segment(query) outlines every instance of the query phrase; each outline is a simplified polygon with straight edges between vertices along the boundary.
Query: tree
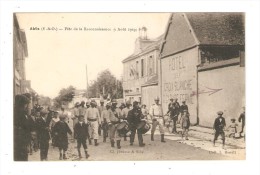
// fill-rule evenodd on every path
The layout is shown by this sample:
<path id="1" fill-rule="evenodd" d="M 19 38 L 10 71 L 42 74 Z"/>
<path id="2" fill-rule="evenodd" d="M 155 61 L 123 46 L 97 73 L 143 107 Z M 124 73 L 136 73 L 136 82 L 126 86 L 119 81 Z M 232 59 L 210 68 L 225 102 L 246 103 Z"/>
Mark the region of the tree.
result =
<path id="1" fill-rule="evenodd" d="M 54 106 L 58 108 L 63 107 L 61 106 L 66 105 L 73 100 L 75 93 L 75 88 L 72 86 L 67 87 L 69 88 L 65 88 L 61 89 L 58 96 L 54 98 Z"/>
<path id="2" fill-rule="evenodd" d="M 51 98 L 49 97 L 44 96 L 40 95 L 38 101 L 38 103 L 42 106 L 51 106 Z"/>
<path id="3" fill-rule="evenodd" d="M 92 81 L 90 87 L 89 85 L 88 91 L 87 93 L 89 98 L 95 98 L 93 97 L 99 98 L 101 94 L 105 99 L 109 96 L 111 97 L 109 98 L 122 98 L 123 96 L 123 91 L 122 82 L 121 80 L 117 80 L 115 76 L 107 69 L 99 73 L 96 81 Z"/>

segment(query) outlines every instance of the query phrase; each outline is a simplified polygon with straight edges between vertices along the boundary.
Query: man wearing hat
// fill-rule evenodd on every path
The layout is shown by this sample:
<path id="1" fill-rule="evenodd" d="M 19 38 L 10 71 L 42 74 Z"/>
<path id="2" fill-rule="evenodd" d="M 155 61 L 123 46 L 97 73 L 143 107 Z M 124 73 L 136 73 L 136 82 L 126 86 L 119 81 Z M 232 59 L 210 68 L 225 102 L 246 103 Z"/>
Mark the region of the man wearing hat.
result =
<path id="1" fill-rule="evenodd" d="M 90 128 L 91 126 L 91 131 L 92 131 L 90 136 L 91 138 L 95 138 L 94 139 L 95 146 L 98 146 L 97 139 L 98 141 L 98 127 L 101 123 L 100 115 L 98 109 L 96 108 L 96 104 L 95 100 L 91 100 L 90 106 L 92 106 L 86 110 L 85 119 L 87 121 L 88 121 Z"/>
<path id="2" fill-rule="evenodd" d="M 29 120 L 28 114 L 30 101 L 26 96 L 22 95 L 16 95 L 15 97 L 14 116 L 14 160 L 17 161 L 28 161 L 28 155 L 27 148 L 30 142 L 31 130 L 31 124 Z"/>
<path id="3" fill-rule="evenodd" d="M 79 112 L 79 104 L 80 103 L 76 102 L 73 110 L 73 118 L 72 116 L 73 124 L 73 128 L 74 128 L 76 123 L 78 122 Z"/>
<path id="4" fill-rule="evenodd" d="M 226 126 L 225 118 L 221 115 L 223 115 L 223 113 L 224 112 L 221 111 L 217 112 L 217 114 L 218 115 L 214 122 L 213 129 L 215 132 L 214 137 L 213 144 L 215 147 L 215 142 L 218 138 L 219 135 L 221 135 L 222 139 L 222 146 L 224 149 L 225 143 L 225 134 L 224 130 Z"/>
<path id="5" fill-rule="evenodd" d="M 155 100 L 155 104 L 152 105 L 150 109 L 149 113 L 153 121 L 151 132 L 151 140 L 154 141 L 154 133 L 156 129 L 157 125 L 159 125 L 159 129 L 161 136 L 161 142 L 167 142 L 164 139 L 164 130 L 163 121 L 164 123 L 163 114 L 163 110 L 161 104 L 159 104 L 160 99 L 158 98 L 160 97 L 157 97 L 153 100 Z"/>
<path id="6" fill-rule="evenodd" d="M 127 101 L 126 103 L 126 107 L 122 109 L 122 114 L 121 112 L 122 116 L 122 119 L 127 120 L 128 114 L 131 109 L 131 105 L 132 106 L 130 101 Z M 124 137 L 124 141 L 127 141 L 127 138 L 125 133 Z"/>
<path id="7" fill-rule="evenodd" d="M 107 103 L 106 105 L 106 109 L 102 111 L 101 116 L 101 123 L 103 131 L 103 142 L 106 142 L 106 138 L 108 135 L 108 121 L 107 123 L 109 116 L 109 111 L 111 107 L 111 103 Z"/>
<path id="8" fill-rule="evenodd" d="M 36 121 L 36 127 L 38 132 L 38 138 L 40 146 L 40 157 L 41 161 L 46 161 L 47 159 L 48 152 L 49 146 L 50 134 L 49 123 L 47 123 L 47 117 L 48 111 L 44 109 L 40 112 L 41 117 Z"/>
<path id="9" fill-rule="evenodd" d="M 83 101 L 82 100 L 78 108 L 79 114 L 79 115 L 83 115 L 84 116 L 86 111 L 85 107 L 83 106 L 85 106 L 85 102 Z"/>
<path id="10" fill-rule="evenodd" d="M 134 101 L 133 104 L 133 109 L 128 112 L 127 121 L 128 121 L 131 132 L 130 139 L 130 143 L 131 147 L 133 145 L 136 132 L 136 130 L 137 130 L 139 145 L 140 147 L 144 147 L 146 145 L 143 143 L 143 139 L 142 134 L 140 129 L 137 129 L 138 124 L 139 124 L 144 117 L 142 114 L 141 108 L 138 106 L 138 102 L 136 101 Z"/>
<path id="11" fill-rule="evenodd" d="M 106 107 L 104 105 L 104 101 L 102 98 L 100 101 L 100 106 L 97 107 L 99 112 L 100 116 L 102 115 L 102 111 L 106 110 Z M 101 126 L 100 124 L 98 128 L 98 133 L 100 137 L 101 135 L 102 125 L 101 127 L 102 123 L 101 122 Z M 102 119 L 101 121 L 102 122 Z"/>
<path id="12" fill-rule="evenodd" d="M 120 149 L 121 149 L 121 144 L 120 146 L 121 138 L 121 137 L 118 131 L 117 132 L 117 127 L 120 122 L 120 114 L 118 110 L 117 109 L 117 103 L 115 99 L 113 99 L 112 102 L 111 109 L 107 110 L 109 111 L 109 117 L 107 119 L 108 124 L 109 128 L 109 134 L 111 145 L 111 147 L 114 147 L 115 141 L 116 139 L 117 144 L 117 148 Z"/>

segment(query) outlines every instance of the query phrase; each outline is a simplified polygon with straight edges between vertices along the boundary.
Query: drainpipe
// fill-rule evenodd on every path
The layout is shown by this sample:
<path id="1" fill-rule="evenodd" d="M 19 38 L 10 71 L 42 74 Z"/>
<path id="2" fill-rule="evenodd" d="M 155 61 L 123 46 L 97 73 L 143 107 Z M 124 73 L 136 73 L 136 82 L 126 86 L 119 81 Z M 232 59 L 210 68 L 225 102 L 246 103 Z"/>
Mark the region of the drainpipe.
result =
<path id="1" fill-rule="evenodd" d="M 198 46 L 198 63 L 199 63 L 196 67 L 196 84 L 197 88 L 196 86 L 197 90 L 196 96 L 197 102 L 197 121 L 195 125 L 199 125 L 200 122 L 199 121 L 200 117 L 199 119 L 199 79 L 198 75 L 199 77 L 198 72 L 198 67 L 200 66 L 201 60 L 200 48 Z"/>

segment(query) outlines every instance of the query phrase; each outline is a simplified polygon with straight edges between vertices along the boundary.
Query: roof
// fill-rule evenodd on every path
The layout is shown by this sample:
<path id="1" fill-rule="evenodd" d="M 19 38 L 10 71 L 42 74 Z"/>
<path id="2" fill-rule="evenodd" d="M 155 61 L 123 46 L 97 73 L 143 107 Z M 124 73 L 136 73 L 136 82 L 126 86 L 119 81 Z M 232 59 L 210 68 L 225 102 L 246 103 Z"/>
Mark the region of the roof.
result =
<path id="1" fill-rule="evenodd" d="M 243 46 L 245 43 L 245 30 L 244 13 L 232 12 L 212 12 L 208 13 L 194 12 L 189 12 L 187 13 L 173 13 L 170 18 L 166 30 L 163 44 L 161 46 L 161 52 L 162 58 L 172 54 L 200 45 L 216 45 L 227 46 L 239 45 Z"/>
<path id="2" fill-rule="evenodd" d="M 137 38 L 137 43 L 138 41 L 140 45 L 140 49 L 134 51 L 134 53 L 129 56 L 122 61 L 124 63 L 133 59 L 134 59 L 139 56 L 148 52 L 152 51 L 154 49 L 159 49 L 160 46 L 162 42 L 163 36 L 164 35 L 160 35 L 160 36 L 154 39 L 146 40 L 142 40 L 144 39 Z"/>
<path id="3" fill-rule="evenodd" d="M 202 44 L 211 45 L 244 45 L 245 43 L 245 30 L 244 13 L 239 13 L 235 12 L 225 13 L 213 12 L 211 13 L 185 13 L 192 28 L 199 42 L 199 44 L 204 45 Z"/>

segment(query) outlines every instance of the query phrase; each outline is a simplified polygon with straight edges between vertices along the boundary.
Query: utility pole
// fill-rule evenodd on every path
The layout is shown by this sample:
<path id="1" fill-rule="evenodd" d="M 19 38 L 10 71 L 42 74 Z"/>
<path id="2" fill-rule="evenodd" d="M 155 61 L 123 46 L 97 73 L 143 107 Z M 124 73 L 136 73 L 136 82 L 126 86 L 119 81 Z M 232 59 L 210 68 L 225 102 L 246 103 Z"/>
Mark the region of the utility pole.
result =
<path id="1" fill-rule="evenodd" d="M 88 99 L 89 97 L 88 90 L 89 86 L 88 81 L 88 76 L 87 63 L 86 66 L 86 95 Z"/>

